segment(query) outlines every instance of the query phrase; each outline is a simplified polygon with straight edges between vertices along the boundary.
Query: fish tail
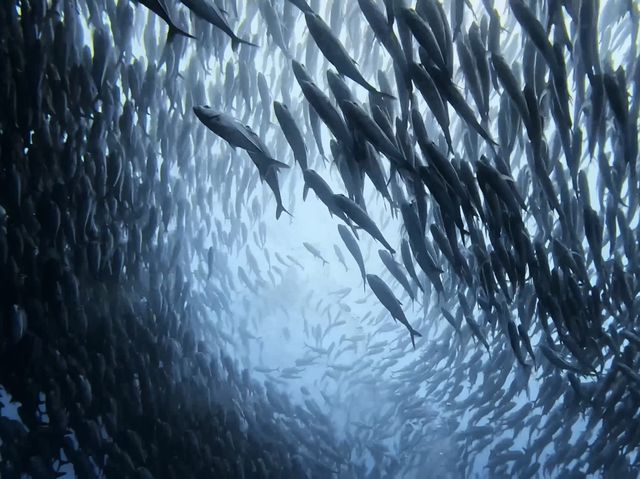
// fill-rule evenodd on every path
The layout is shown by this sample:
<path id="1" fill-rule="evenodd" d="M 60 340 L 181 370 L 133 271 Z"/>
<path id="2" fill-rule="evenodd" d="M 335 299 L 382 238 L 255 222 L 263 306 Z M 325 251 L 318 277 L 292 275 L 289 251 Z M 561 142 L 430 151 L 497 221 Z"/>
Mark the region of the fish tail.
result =
<path id="1" fill-rule="evenodd" d="M 293 215 L 281 204 L 283 203 L 279 203 L 277 206 L 276 213 L 276 219 L 279 219 L 282 213 L 284 212 L 288 214 L 289 216 L 293 217 Z"/>
<path id="2" fill-rule="evenodd" d="M 350 225 L 352 233 L 353 233 L 354 237 L 358 240 L 360 240 L 359 236 L 357 232 L 357 227 L 351 223 Z"/>
<path id="3" fill-rule="evenodd" d="M 191 34 L 188 32 L 174 25 L 169 25 L 169 30 L 167 36 L 167 43 L 171 43 L 171 42 L 176 35 L 181 35 L 186 37 L 195 39 L 196 37 Z"/>
<path id="4" fill-rule="evenodd" d="M 455 152 L 449 130 L 447 129 L 445 130 L 444 131 L 445 139 L 449 149 L 449 151 L 451 154 L 455 154 Z"/>
<path id="5" fill-rule="evenodd" d="M 411 340 L 414 350 L 415 348 L 415 337 L 422 337 L 421 333 L 411 327 L 409 327 L 410 337 L 411 335 Z"/>
<path id="6" fill-rule="evenodd" d="M 396 252 L 387 241 L 383 238 L 382 237 L 380 243 L 393 255 L 395 255 Z"/>
<path id="7" fill-rule="evenodd" d="M 396 97 L 393 95 L 392 94 L 381 91 L 378 90 L 373 87 L 369 88 L 371 89 L 368 88 L 369 91 L 373 93 L 388 99 L 396 100 Z"/>
<path id="8" fill-rule="evenodd" d="M 243 39 L 238 37 L 233 37 L 232 40 L 232 50 L 236 53 L 238 49 L 240 44 L 244 44 L 255 47 L 259 47 L 259 45 Z"/>
<path id="9" fill-rule="evenodd" d="M 278 169 L 288 169 L 291 167 L 285 163 L 269 158 L 268 159 L 268 164 L 267 169 L 271 169 L 272 168 L 277 170 Z"/>

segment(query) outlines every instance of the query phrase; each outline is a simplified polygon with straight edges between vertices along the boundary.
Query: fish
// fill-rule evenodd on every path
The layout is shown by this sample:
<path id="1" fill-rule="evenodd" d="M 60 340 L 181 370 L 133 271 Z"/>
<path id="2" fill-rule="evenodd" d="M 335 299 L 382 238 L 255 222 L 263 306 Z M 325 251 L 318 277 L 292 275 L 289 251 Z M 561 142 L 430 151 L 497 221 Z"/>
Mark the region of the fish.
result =
<path id="1" fill-rule="evenodd" d="M 462 333 L 462 330 L 461 332 L 460 326 L 452 315 L 449 311 L 443 308 L 441 308 L 441 312 L 447 321 L 461 337 Z"/>
<path id="2" fill-rule="evenodd" d="M 405 268 L 409 275 L 420 290 L 424 293 L 424 289 L 418 277 L 414 267 L 413 262 L 411 251 L 409 243 L 404 237 L 401 242 L 401 255 Z"/>
<path id="3" fill-rule="evenodd" d="M 346 223 L 350 224 L 350 220 L 339 210 L 335 204 L 333 191 L 326 181 L 314 170 L 308 169 L 303 172 L 304 183 L 303 198 L 306 201 L 309 189 L 312 189 L 320 201 L 325 204 L 331 214 L 336 214 L 339 218 L 343 219 Z"/>
<path id="4" fill-rule="evenodd" d="M 394 162 L 399 166 L 410 168 L 410 166 L 404 166 L 408 164 L 399 150 L 378 125 L 358 104 L 352 101 L 342 101 L 341 106 L 347 119 L 351 123 L 361 131 L 366 138 L 377 150 L 382 152 L 390 161 Z"/>
<path id="5" fill-rule="evenodd" d="M 180 0 L 183 4 L 197 16 L 220 30 L 230 37 L 232 44 L 232 50 L 236 52 L 240 44 L 244 44 L 258 48 L 258 45 L 238 37 L 233 31 L 227 21 L 224 14 L 213 0 Z M 163 0 L 154 0 L 159 3 Z"/>
<path id="6" fill-rule="evenodd" d="M 291 255 L 287 255 L 287 258 L 294 264 L 299 267 L 300 267 L 300 269 L 304 270 L 304 269 L 303 265 L 292 256 Z"/>
<path id="7" fill-rule="evenodd" d="M 507 330 L 509 338 L 510 343 L 513 351 L 517 359 L 521 366 L 525 367 L 529 367 L 525 360 L 521 350 L 520 341 L 520 337 L 518 333 L 518 330 L 514 322 L 508 319 L 507 324 Z"/>
<path id="8" fill-rule="evenodd" d="M 364 260 L 360 249 L 357 241 L 349 230 L 345 225 L 340 224 L 337 228 L 340 236 L 349 251 L 356 262 L 361 273 L 362 278 L 365 289 L 366 289 L 366 274 Z"/>
<path id="9" fill-rule="evenodd" d="M 411 78 L 427 103 L 431 111 L 435 117 L 444 135 L 450 151 L 453 151 L 453 144 L 449 129 L 450 121 L 446 105 L 436 86 L 431 77 L 422 66 L 414 63 L 409 65 L 409 71 Z M 417 110 L 411 110 L 416 112 L 418 114 Z"/>
<path id="10" fill-rule="evenodd" d="M 258 3 L 258 7 L 266 23 L 268 35 L 272 38 L 274 42 L 280 49 L 287 58 L 291 58 L 291 54 L 285 40 L 280 18 L 277 12 L 269 0 L 260 0 Z"/>
<path id="11" fill-rule="evenodd" d="M 426 56 L 433 65 L 442 71 L 448 71 L 447 64 L 440 46 L 430 26 L 415 10 L 403 7 L 400 11 L 401 16 L 408 26 L 412 34 L 419 44 L 427 54 Z"/>
<path id="12" fill-rule="evenodd" d="M 340 74 L 350 78 L 354 81 L 362 86 L 369 91 L 382 96 L 393 98 L 393 95 L 379 91 L 366 81 L 358 69 L 355 61 L 351 58 L 338 38 L 336 38 L 329 27 L 319 15 L 307 10 L 304 14 L 308 29 L 316 44 L 326 58 L 337 70 Z"/>
<path id="13" fill-rule="evenodd" d="M 427 72 L 433 79 L 436 86 L 441 94 L 456 111 L 460 117 L 464 119 L 466 123 L 470 126 L 484 139 L 492 146 L 497 146 L 497 144 L 483 126 L 476 119 L 475 114 L 458 89 L 446 75 L 437 67 L 433 66 L 429 66 Z"/>
<path id="14" fill-rule="evenodd" d="M 334 247 L 334 251 L 340 263 L 344 266 L 346 272 L 347 270 L 348 272 L 348 267 L 345 260 L 344 256 L 338 245 L 334 244 L 333 247 Z"/>
<path id="15" fill-rule="evenodd" d="M 304 171 L 308 169 L 307 156 L 307 148 L 302 134 L 293 116 L 286 105 L 277 101 L 273 101 L 273 107 L 276 117 L 285 136 L 293 152 L 294 157 L 300 168 Z"/>
<path id="16" fill-rule="evenodd" d="M 167 25 L 169 29 L 167 37 L 167 41 L 171 41 L 175 35 L 181 35 L 190 38 L 195 38 L 193 35 L 176 25 L 175 21 L 173 20 L 171 11 L 164 0 L 139 0 L 139 3 L 146 7 L 162 19 Z"/>
<path id="17" fill-rule="evenodd" d="M 402 308 L 401 304 L 394 295 L 392 291 L 386 283 L 376 275 L 372 274 L 367 274 L 366 276 L 368 284 L 378 299 L 385 307 L 387 309 L 394 319 L 402 323 L 407 329 L 409 331 L 412 344 L 415 350 L 415 337 L 419 337 L 423 336 L 419 332 L 412 328 L 407 319 Z"/>
<path id="18" fill-rule="evenodd" d="M 372 237 L 380 242 L 391 254 L 395 254 L 395 251 L 387 241 L 376 225 L 362 208 L 354 202 L 342 194 L 334 194 L 332 197 L 333 203 L 338 211 L 341 211 L 347 217 L 361 228 L 368 232 Z"/>
<path id="19" fill-rule="evenodd" d="M 266 146 L 252 131 L 248 126 L 243 125 L 240 121 L 225 113 L 214 110 L 208 106 L 196 106 L 193 110 L 198 119 L 210 130 L 223 139 L 228 142 L 231 147 L 244 149 L 248 152 L 259 154 L 278 167 L 289 167 L 286 164 L 279 162 L 272 158 Z"/>
<path id="20" fill-rule="evenodd" d="M 379 256 L 385 266 L 396 280 L 400 283 L 413 302 L 415 300 L 415 296 L 410 284 L 407 279 L 402 270 L 400 266 L 392 257 L 387 250 L 378 250 Z"/>
<path id="21" fill-rule="evenodd" d="M 236 147 L 246 150 L 256 166 L 262 179 L 267 182 L 277 201 L 276 218 L 280 217 L 283 211 L 290 214 L 283 206 L 279 188 L 277 170 L 283 168 L 290 168 L 287 164 L 273 159 L 265 144 L 260 139 L 248 126 L 244 126 L 236 119 L 227 114 L 216 111 L 207 106 L 194 107 L 195 114 L 209 129 L 229 143 L 232 147 Z"/>
<path id="22" fill-rule="evenodd" d="M 328 261 L 324 259 L 316 247 L 315 247 L 311 244 L 307 242 L 303 242 L 303 246 L 316 258 L 321 260 L 323 264 L 323 266 L 330 263 Z"/>
<path id="23" fill-rule="evenodd" d="M 424 230 L 414 209 L 410 203 L 404 202 L 401 206 L 401 212 L 407 231 L 409 245 L 413 253 L 414 257 L 425 274 L 432 279 L 444 271 L 437 266 L 428 249 L 423 232 Z"/>
<path id="24" fill-rule="evenodd" d="M 352 139 L 346 124 L 338 111 L 334 108 L 329 99 L 313 82 L 304 81 L 300 81 L 300 86 L 307 100 L 311 105 L 318 116 L 332 132 L 337 140 L 351 148 Z"/>

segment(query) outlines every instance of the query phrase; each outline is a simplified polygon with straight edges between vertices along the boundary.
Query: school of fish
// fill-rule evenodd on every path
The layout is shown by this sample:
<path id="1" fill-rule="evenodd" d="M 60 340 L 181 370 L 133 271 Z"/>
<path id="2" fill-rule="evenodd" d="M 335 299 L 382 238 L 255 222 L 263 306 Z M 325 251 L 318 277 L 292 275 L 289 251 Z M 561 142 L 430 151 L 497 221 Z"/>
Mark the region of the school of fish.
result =
<path id="1" fill-rule="evenodd" d="M 640 471 L 640 193 L 638 156 L 640 99 L 639 2 L 635 0 L 7 0 L 0 3 L 0 478 L 267 478 L 639 477 Z"/>

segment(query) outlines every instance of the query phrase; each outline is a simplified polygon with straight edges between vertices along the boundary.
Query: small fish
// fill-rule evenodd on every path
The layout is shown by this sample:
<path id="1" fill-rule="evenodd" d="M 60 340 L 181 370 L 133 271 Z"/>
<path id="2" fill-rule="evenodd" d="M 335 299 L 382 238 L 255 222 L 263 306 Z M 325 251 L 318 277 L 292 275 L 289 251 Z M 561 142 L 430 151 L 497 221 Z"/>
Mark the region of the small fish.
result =
<path id="1" fill-rule="evenodd" d="M 421 337 L 422 335 L 417 331 L 411 327 L 402 309 L 402 305 L 394 295 L 392 291 L 386 283 L 376 275 L 372 274 L 367 274 L 366 277 L 369 285 L 377 298 L 389 312 L 393 318 L 401 322 L 407 329 L 409 331 L 412 344 L 415 350 L 415 337 Z"/>
<path id="2" fill-rule="evenodd" d="M 240 38 L 233 32 L 226 19 L 223 13 L 215 3 L 213 0 L 179 0 L 196 15 L 222 31 L 231 38 L 233 51 L 237 51 L 239 44 L 248 44 L 246 45 L 257 47 L 258 45 Z M 146 1 L 153 1 L 160 2 L 164 0 L 143 0 Z"/>
<path id="3" fill-rule="evenodd" d="M 366 81 L 358 69 L 355 61 L 351 58 L 338 38 L 332 33 L 330 28 L 319 15 L 308 10 L 305 14 L 306 23 L 310 33 L 318 47 L 330 63 L 334 65 L 339 73 L 350 78 L 362 86 L 369 91 L 387 97 L 393 98 L 393 95 L 384 92 L 380 92 Z"/>
<path id="4" fill-rule="evenodd" d="M 307 242 L 303 242 L 303 246 L 316 258 L 321 260 L 323 264 L 323 266 L 330 263 L 323 258 L 323 257 L 320 253 L 317 248 L 314 247 L 314 246 Z"/>

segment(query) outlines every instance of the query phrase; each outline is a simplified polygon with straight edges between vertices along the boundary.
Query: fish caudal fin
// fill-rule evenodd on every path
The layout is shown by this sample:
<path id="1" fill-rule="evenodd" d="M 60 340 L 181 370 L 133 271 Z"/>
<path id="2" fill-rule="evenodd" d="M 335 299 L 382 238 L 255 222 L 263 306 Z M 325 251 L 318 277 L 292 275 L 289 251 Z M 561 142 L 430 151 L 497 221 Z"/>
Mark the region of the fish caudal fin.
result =
<path id="1" fill-rule="evenodd" d="M 196 37 L 188 32 L 174 25 L 169 25 L 169 28 L 167 36 L 167 43 L 170 43 L 176 35 L 181 35 L 190 38 L 195 39 Z"/>
<path id="2" fill-rule="evenodd" d="M 275 160 L 276 159 L 267 158 L 266 160 L 268 164 L 267 165 L 267 170 L 275 168 L 276 169 L 288 169 L 291 167 L 285 163 Z"/>
<path id="3" fill-rule="evenodd" d="M 276 213 L 276 219 L 279 219 L 283 212 L 287 213 L 289 216 L 293 217 L 293 216 L 287 209 L 286 210 L 282 204 L 278 204 L 277 206 Z"/>
<path id="4" fill-rule="evenodd" d="M 409 330 L 413 347 L 415 350 L 415 337 L 422 337 L 421 333 L 410 327 Z"/>
<path id="5" fill-rule="evenodd" d="M 366 83 L 366 87 L 365 88 L 372 93 L 389 99 L 396 100 L 396 98 L 394 95 L 378 90 L 374 87 L 368 83 Z"/>
<path id="6" fill-rule="evenodd" d="M 234 37 L 231 42 L 232 44 L 232 51 L 236 52 L 238 49 L 240 44 L 244 44 L 255 47 L 259 47 L 259 45 L 243 39 L 238 37 Z"/>

